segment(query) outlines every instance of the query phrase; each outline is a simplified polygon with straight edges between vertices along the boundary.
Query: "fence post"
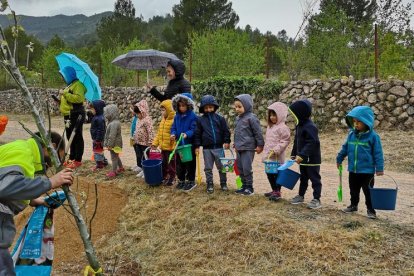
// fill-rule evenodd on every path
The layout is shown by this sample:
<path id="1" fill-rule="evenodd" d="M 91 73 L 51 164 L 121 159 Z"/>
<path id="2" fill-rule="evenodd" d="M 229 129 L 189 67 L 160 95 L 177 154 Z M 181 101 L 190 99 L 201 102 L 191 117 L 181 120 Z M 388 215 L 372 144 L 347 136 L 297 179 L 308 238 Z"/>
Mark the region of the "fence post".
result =
<path id="1" fill-rule="evenodd" d="M 270 59 L 269 56 L 269 35 L 267 35 L 266 38 L 266 58 L 265 56 L 266 62 L 266 79 L 269 79 L 269 73 L 270 69 L 269 60 Z"/>
<path id="2" fill-rule="evenodd" d="M 379 81 L 379 65 L 378 67 L 379 59 L 379 51 L 378 34 L 378 28 L 376 23 L 374 26 L 375 33 L 374 37 L 375 49 L 375 71 L 374 73 L 376 82 L 378 79 Z"/>
<path id="3" fill-rule="evenodd" d="M 192 79 L 192 46 L 190 45 L 189 60 L 189 80 L 191 83 Z"/>

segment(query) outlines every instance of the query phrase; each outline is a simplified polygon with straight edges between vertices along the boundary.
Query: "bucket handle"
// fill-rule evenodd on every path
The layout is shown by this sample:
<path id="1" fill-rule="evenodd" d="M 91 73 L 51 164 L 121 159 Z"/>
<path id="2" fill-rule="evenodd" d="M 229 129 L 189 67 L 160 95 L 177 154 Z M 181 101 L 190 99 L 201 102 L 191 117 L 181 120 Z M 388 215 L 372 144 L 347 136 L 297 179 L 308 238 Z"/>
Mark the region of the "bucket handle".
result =
<path id="1" fill-rule="evenodd" d="M 148 159 L 148 153 L 147 155 L 148 150 L 151 151 L 151 147 L 147 147 L 144 151 L 143 153 L 143 157 L 145 157 L 145 159 L 144 160 Z M 155 150 L 154 152 L 161 152 L 159 150 Z"/>
<path id="2" fill-rule="evenodd" d="M 234 154 L 231 148 L 227 149 L 229 150 L 232 156 L 232 158 L 234 158 Z M 225 152 L 223 149 L 223 158 L 225 158 Z"/>
<path id="3" fill-rule="evenodd" d="M 276 156 L 276 161 L 279 162 L 279 158 L 277 157 L 279 157 L 277 153 L 276 155 L 275 153 L 272 149 L 269 153 L 269 155 L 267 157 L 266 161 L 270 160 L 270 158 L 274 153 Z"/>
<path id="4" fill-rule="evenodd" d="M 398 190 L 398 185 L 394 178 L 387 174 L 382 175 L 385 176 L 386 176 L 392 179 L 396 187 L 396 190 Z M 372 188 L 371 185 L 371 183 L 375 176 L 371 178 L 369 182 L 369 185 L 367 185 L 371 188 Z"/>

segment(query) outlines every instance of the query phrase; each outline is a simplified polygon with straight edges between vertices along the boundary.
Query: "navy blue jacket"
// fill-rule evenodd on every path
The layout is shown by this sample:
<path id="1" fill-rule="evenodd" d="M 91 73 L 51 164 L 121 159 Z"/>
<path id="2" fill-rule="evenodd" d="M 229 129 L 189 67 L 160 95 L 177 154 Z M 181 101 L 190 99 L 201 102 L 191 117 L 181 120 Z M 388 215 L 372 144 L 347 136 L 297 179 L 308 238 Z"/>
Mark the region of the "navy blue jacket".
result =
<path id="1" fill-rule="evenodd" d="M 105 120 L 103 112 L 105 106 L 105 102 L 101 100 L 96 100 L 92 102 L 92 104 L 96 112 L 96 115 L 92 117 L 90 130 L 91 136 L 93 141 L 102 142 L 103 142 L 106 130 L 105 121 Z"/>
<path id="2" fill-rule="evenodd" d="M 310 102 L 306 100 L 299 100 L 290 105 L 289 110 L 293 116 L 295 120 L 296 124 L 296 128 L 293 148 L 290 156 L 300 156 L 303 160 L 300 165 L 321 165 L 321 158 L 320 141 L 318 135 L 318 130 L 316 126 L 310 118 L 312 111 L 312 107 Z"/>
<path id="3" fill-rule="evenodd" d="M 231 143 L 230 135 L 230 131 L 227 123 L 224 117 L 216 113 L 219 106 L 214 97 L 210 95 L 207 95 L 202 97 L 200 105 L 199 112 L 204 114 L 198 119 L 197 126 L 194 139 L 194 145 L 197 147 L 201 146 L 206 149 L 222 148 L 224 143 Z M 204 108 L 207 105 L 212 105 L 215 107 L 214 112 L 204 113 Z"/>

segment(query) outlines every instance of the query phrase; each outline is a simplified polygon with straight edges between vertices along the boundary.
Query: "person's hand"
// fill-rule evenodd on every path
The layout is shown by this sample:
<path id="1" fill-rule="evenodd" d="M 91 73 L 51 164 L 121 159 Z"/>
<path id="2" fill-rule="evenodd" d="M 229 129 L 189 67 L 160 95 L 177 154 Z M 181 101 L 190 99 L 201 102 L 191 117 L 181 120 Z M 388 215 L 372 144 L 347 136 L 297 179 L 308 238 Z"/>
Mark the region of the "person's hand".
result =
<path id="1" fill-rule="evenodd" d="M 156 151 L 158 147 L 154 145 L 151 145 L 151 150 Z"/>
<path id="2" fill-rule="evenodd" d="M 195 154 L 198 155 L 199 153 L 199 148 L 195 148 Z"/>
<path id="3" fill-rule="evenodd" d="M 301 157 L 297 155 L 294 159 L 297 164 L 299 164 L 303 161 L 303 157 L 302 159 Z"/>
<path id="4" fill-rule="evenodd" d="M 171 135 L 170 138 L 171 141 L 175 141 L 176 137 L 175 135 Z"/>
<path id="5" fill-rule="evenodd" d="M 149 83 L 147 81 L 146 85 L 147 91 L 148 93 L 152 88 L 153 86 Z"/>
<path id="6" fill-rule="evenodd" d="M 64 90 L 62 89 L 60 89 L 59 92 L 58 98 L 60 99 L 63 95 L 64 94 Z"/>
<path id="7" fill-rule="evenodd" d="M 259 154 L 263 151 L 263 147 L 258 147 L 260 146 L 256 147 L 256 148 L 255 150 L 257 154 Z"/>
<path id="8" fill-rule="evenodd" d="M 51 177 L 49 179 L 51 183 L 51 188 L 54 189 L 58 188 L 65 184 L 70 185 L 73 183 L 73 171 L 70 169 L 66 168 Z"/>
<path id="9" fill-rule="evenodd" d="M 224 145 L 224 149 L 229 149 L 230 148 L 230 144 L 229 143 L 225 143 Z"/>
<path id="10" fill-rule="evenodd" d="M 379 172 L 381 171 L 377 171 L 376 174 L 378 176 L 383 176 L 384 174 L 384 172 L 383 171 Z"/>
<path id="11" fill-rule="evenodd" d="M 338 170 L 341 164 L 337 163 L 336 165 Z"/>
<path id="12" fill-rule="evenodd" d="M 30 200 L 30 206 L 34 207 L 36 206 L 43 205 L 48 206 L 45 201 L 43 197 L 41 197 L 34 199 Z"/>
<path id="13" fill-rule="evenodd" d="M 187 137 L 187 134 L 186 133 L 182 133 L 184 139 L 188 138 Z"/>

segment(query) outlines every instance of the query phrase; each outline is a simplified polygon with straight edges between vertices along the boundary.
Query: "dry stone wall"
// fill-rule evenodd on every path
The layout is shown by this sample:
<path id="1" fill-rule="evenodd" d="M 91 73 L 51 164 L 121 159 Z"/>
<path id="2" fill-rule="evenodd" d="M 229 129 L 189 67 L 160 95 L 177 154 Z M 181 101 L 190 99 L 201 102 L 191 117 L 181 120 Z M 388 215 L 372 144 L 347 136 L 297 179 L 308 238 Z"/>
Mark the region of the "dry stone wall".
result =
<path id="1" fill-rule="evenodd" d="M 391 80 L 386 82 L 378 82 L 371 80 L 354 80 L 350 77 L 331 81 L 323 81 L 319 80 L 288 82 L 279 94 L 271 95 L 261 99 L 254 98 L 255 104 L 255 112 L 261 120 L 262 126 L 266 126 L 266 107 L 276 101 L 281 101 L 288 105 L 298 99 L 309 99 L 313 104 L 313 119 L 320 128 L 332 128 L 345 127 L 344 116 L 354 107 L 358 105 L 366 105 L 371 106 L 375 114 L 375 127 L 385 129 L 401 129 L 406 130 L 414 128 L 414 81 Z M 128 122 L 132 119 L 129 109 L 131 103 L 144 99 L 148 100 L 151 116 L 156 127 L 160 119 L 159 102 L 146 92 L 144 88 L 106 87 L 102 90 L 103 99 L 108 103 L 116 103 L 119 108 L 121 121 Z M 0 91 L 0 113 L 28 114 L 29 110 L 24 103 L 22 95 L 18 90 Z M 36 102 L 45 108 L 47 101 L 53 114 L 59 115 L 58 107 L 51 97 L 52 94 L 58 95 L 58 89 L 31 88 Z M 220 112 L 225 116 L 232 127 L 235 115 L 231 105 L 220 107 Z M 203 94 L 203 91 L 194 91 L 195 94 Z"/>

